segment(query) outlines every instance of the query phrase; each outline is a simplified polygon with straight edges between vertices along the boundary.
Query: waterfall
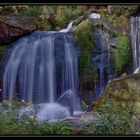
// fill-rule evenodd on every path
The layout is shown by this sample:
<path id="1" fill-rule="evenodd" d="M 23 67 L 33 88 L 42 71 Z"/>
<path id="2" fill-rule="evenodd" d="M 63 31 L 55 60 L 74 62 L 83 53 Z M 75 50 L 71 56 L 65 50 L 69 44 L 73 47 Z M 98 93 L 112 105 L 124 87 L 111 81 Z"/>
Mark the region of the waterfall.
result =
<path id="1" fill-rule="evenodd" d="M 47 88 L 48 86 L 47 90 L 48 88 L 49 98 L 49 102 L 54 102 L 55 100 L 54 101 L 55 93 L 54 88 L 55 90 L 54 86 L 55 88 L 54 76 L 55 72 L 54 71 L 54 56 L 53 51 L 54 53 L 53 49 L 54 51 L 54 43 L 53 45 L 54 41 L 53 38 L 51 42 L 50 39 L 52 38 L 48 39 L 50 41 L 48 47 L 45 48 L 48 48 L 47 53 L 46 51 L 47 58 L 48 56 L 47 61 L 48 61 L 46 65 L 47 72 L 46 72 L 48 79 L 47 77 L 48 82 L 47 80 L 48 85 Z"/>
<path id="2" fill-rule="evenodd" d="M 73 22 L 72 20 L 68 25 L 66 29 L 63 29 L 58 32 L 70 32 L 72 30 Z"/>
<path id="3" fill-rule="evenodd" d="M 20 100 L 20 101 L 24 101 L 39 105 L 40 109 L 36 117 L 41 120 L 57 120 L 66 118 L 71 116 L 77 111 L 81 111 L 79 96 L 79 92 L 78 87 L 79 89 L 78 78 L 78 66 L 76 50 L 76 45 L 72 33 L 68 32 L 52 31 L 54 32 L 40 31 L 35 31 L 29 36 L 24 37 L 15 42 L 13 46 L 14 46 L 7 64 L 5 68 L 3 79 L 3 100 L 8 100 L 13 103 L 16 94 Z M 59 83 L 56 81 L 59 80 Z"/>
<path id="4" fill-rule="evenodd" d="M 97 99 L 101 96 L 102 96 L 105 88 L 113 73 L 113 67 L 112 52 L 110 45 L 110 37 L 108 33 L 106 31 L 103 25 L 98 27 L 99 20 L 95 20 L 94 25 L 93 25 L 95 29 L 94 33 L 95 45 L 93 60 L 93 66 L 98 70 L 99 76 L 99 85 L 98 85 L 93 98 L 96 100 Z"/>
<path id="5" fill-rule="evenodd" d="M 63 72 L 63 92 L 67 91 L 67 89 L 71 89 L 72 93 L 73 93 L 72 98 L 72 105 L 74 110 L 80 109 L 80 107 L 76 105 L 79 105 L 79 103 L 77 104 L 78 101 L 76 97 L 75 98 L 75 94 L 78 94 L 78 86 L 77 88 L 78 82 L 78 65 L 77 60 L 76 53 L 75 51 L 71 49 L 70 45 L 69 45 L 70 43 L 68 39 L 64 38 L 65 40 L 65 66 Z"/>
<path id="6" fill-rule="evenodd" d="M 140 36 L 140 17 L 138 16 L 134 17 L 133 15 L 130 20 L 131 33 L 130 31 L 131 37 L 132 50 L 133 54 L 133 69 L 134 73 L 140 72 L 140 38 L 139 40 Z"/>

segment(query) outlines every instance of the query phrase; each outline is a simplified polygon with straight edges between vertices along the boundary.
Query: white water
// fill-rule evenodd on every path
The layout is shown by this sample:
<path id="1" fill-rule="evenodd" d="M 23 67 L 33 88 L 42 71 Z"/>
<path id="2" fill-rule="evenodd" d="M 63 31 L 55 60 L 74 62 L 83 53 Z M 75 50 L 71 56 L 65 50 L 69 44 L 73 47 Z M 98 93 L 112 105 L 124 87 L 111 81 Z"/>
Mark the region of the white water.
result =
<path id="1" fill-rule="evenodd" d="M 48 89 L 47 87 L 48 92 L 49 96 L 48 95 L 49 99 L 49 103 L 50 101 L 51 103 L 55 101 L 54 97 L 55 99 L 55 93 L 54 88 L 55 90 L 54 84 L 55 86 L 54 82 L 55 84 L 54 77 L 54 72 L 55 74 L 54 69 L 55 71 L 54 62 L 54 42 L 53 37 L 51 41 L 51 39 L 52 38 L 48 39 L 49 43 L 47 52 L 46 53 L 47 57 L 46 68 L 48 72 L 46 74 L 46 78 L 48 81 L 47 80 L 48 86 L 47 85 Z"/>
<path id="2" fill-rule="evenodd" d="M 66 29 L 63 29 L 58 32 L 64 32 L 64 33 L 68 32 L 72 30 L 73 22 L 72 20 L 68 25 Z"/>
<path id="3" fill-rule="evenodd" d="M 14 100 L 15 92 L 18 92 L 20 100 L 31 103 L 37 103 L 40 109 L 37 113 L 37 119 L 42 121 L 46 120 L 51 122 L 52 121 L 56 121 L 64 119 L 70 117 L 74 115 L 75 116 L 79 115 L 83 113 L 81 109 L 80 102 L 78 95 L 79 90 L 78 89 L 78 85 L 79 81 L 78 76 L 78 68 L 77 55 L 75 50 L 75 46 L 72 38 L 69 34 L 73 28 L 73 20 L 68 25 L 66 29 L 63 29 L 59 31 L 52 31 L 48 32 L 42 31 L 37 31 L 32 34 L 28 37 L 23 38 L 15 43 L 15 47 L 12 52 L 8 62 L 6 66 L 3 81 L 3 99 L 7 99 L 12 102 Z M 62 80 L 60 86 L 61 95 L 58 96 L 56 78 L 57 80 L 56 69 L 57 71 L 56 62 L 56 53 L 57 42 L 60 42 L 56 38 L 60 36 L 63 40 L 61 46 L 63 46 L 64 52 L 63 60 L 64 62 L 63 66 L 61 66 L 62 71 L 61 76 L 62 74 Z M 31 107 L 23 108 L 22 106 L 20 110 L 22 114 L 32 110 L 36 111 Z M 95 13 L 89 14 L 89 18 L 98 19 L 100 18 L 100 15 Z M 68 95 L 70 95 L 69 102 L 71 103 L 63 103 Z M 101 68 L 100 71 L 101 80 L 104 80 L 102 73 L 103 73 Z M 104 82 L 99 85 L 103 87 Z M 18 86 L 18 91 L 15 90 Z"/>
<path id="4" fill-rule="evenodd" d="M 81 112 L 80 101 L 78 95 L 78 70 L 77 55 L 75 51 L 76 47 L 73 39 L 71 34 L 62 32 L 54 32 L 36 31 L 28 37 L 23 38 L 17 41 L 14 45 L 14 47 L 10 57 L 6 66 L 3 81 L 3 100 L 7 99 L 11 102 L 13 102 L 16 92 L 18 93 L 18 97 L 21 102 L 24 101 L 28 103 L 36 103 L 41 108 L 37 112 L 37 119 L 42 120 L 52 121 L 56 120 L 61 120 L 71 116 L 76 112 Z M 71 91 L 71 96 L 68 104 L 64 104 L 66 96 L 68 96 L 67 91 Z M 21 107 L 20 111 L 25 114 L 31 110 L 29 107 L 25 108 Z M 57 76 L 61 79 L 61 83 L 58 88 L 56 81 L 58 79 Z M 62 69 L 60 75 L 57 75 L 56 71 L 58 71 L 58 66 Z M 60 96 L 62 97 L 61 101 L 57 102 Z M 71 27 L 72 23 L 68 27 L 68 31 Z M 57 93 L 59 87 L 61 92 Z M 60 46 L 63 52 L 59 51 Z M 63 64 L 57 65 L 58 62 Z M 62 94 L 65 94 L 64 98 L 63 98 Z M 57 59 L 56 56 L 60 56 Z"/>
<path id="5" fill-rule="evenodd" d="M 134 72 L 134 74 L 139 73 L 140 71 L 140 67 L 138 67 Z"/>
<path id="6" fill-rule="evenodd" d="M 47 120 L 49 122 L 54 122 L 62 120 L 65 118 L 67 118 L 71 116 L 69 111 L 67 107 L 64 107 L 57 103 L 49 103 L 45 104 L 40 104 L 40 111 L 37 115 L 37 119 L 40 121 L 45 121 Z"/>
<path id="7" fill-rule="evenodd" d="M 131 17 L 130 21 L 131 29 L 131 42 L 132 46 L 133 58 L 133 69 L 134 73 L 136 73 L 140 72 L 140 17 L 138 16 L 136 17 Z"/>

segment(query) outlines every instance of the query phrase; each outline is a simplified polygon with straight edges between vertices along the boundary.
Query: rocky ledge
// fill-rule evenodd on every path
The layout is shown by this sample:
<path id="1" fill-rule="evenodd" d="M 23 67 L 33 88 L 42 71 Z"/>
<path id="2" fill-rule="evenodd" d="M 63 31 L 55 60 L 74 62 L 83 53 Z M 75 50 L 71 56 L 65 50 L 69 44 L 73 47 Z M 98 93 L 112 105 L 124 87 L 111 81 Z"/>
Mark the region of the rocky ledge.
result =
<path id="1" fill-rule="evenodd" d="M 0 43 L 9 43 L 13 41 L 18 38 L 19 38 L 23 35 L 30 33 L 36 30 L 37 30 L 38 26 L 37 25 L 34 21 L 35 21 L 33 18 L 25 16 L 16 16 L 10 15 L 4 16 L 0 15 Z"/>

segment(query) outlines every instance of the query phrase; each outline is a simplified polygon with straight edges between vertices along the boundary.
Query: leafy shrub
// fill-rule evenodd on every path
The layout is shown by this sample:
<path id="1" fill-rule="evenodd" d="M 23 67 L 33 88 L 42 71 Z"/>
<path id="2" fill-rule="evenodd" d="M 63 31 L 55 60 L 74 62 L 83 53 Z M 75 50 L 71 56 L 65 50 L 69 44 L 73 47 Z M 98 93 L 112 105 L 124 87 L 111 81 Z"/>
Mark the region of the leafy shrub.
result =
<path id="1" fill-rule="evenodd" d="M 120 15 L 124 14 L 124 13 L 126 10 L 127 9 L 123 6 L 122 6 L 118 5 L 120 6 L 115 6 L 113 11 L 116 16 L 120 16 Z"/>
<path id="2" fill-rule="evenodd" d="M 22 13 L 19 13 L 20 15 L 25 16 L 38 17 L 41 13 L 42 9 L 41 11 L 41 6 L 29 6 L 28 8 L 20 12 Z"/>
<path id="3" fill-rule="evenodd" d="M 130 63 L 131 54 L 130 50 L 131 51 L 130 43 L 129 38 L 125 35 L 119 35 L 117 38 L 118 45 L 116 50 L 115 52 L 115 56 L 114 54 L 115 58 L 115 62 L 116 72 L 120 73 L 121 72 L 123 71 L 126 66 Z"/>
<path id="4" fill-rule="evenodd" d="M 95 46 L 93 36 L 93 34 L 92 21 L 88 20 L 86 20 L 84 21 L 77 26 L 75 31 L 74 34 L 78 49 L 79 47 L 81 51 L 80 64 L 80 75 L 84 81 L 93 80 L 95 75 L 96 75 L 94 67 L 92 65 L 92 53 Z"/>
<path id="5" fill-rule="evenodd" d="M 125 15 L 130 16 L 133 14 L 136 14 L 134 13 L 138 12 L 139 8 L 139 5 L 126 6 L 118 5 L 120 6 L 116 5 L 118 6 L 114 6 L 114 12 L 113 13 L 117 16 Z"/>
<path id="6" fill-rule="evenodd" d="M 57 16 L 58 14 L 57 18 L 57 22 L 60 29 L 62 28 L 66 28 L 67 25 L 70 21 L 75 19 L 79 16 L 83 15 L 86 11 L 85 12 L 86 6 L 58 6 L 57 9 Z"/>
<path id="7" fill-rule="evenodd" d="M 12 109 L 5 113 L 4 114 L 0 108 L 0 135 L 34 135 L 32 134 L 38 135 L 42 135 L 40 134 L 47 135 L 68 135 L 72 132 L 72 128 L 71 127 L 68 123 L 62 122 L 58 122 L 53 124 L 49 124 L 46 122 L 41 122 L 43 123 L 38 122 L 34 119 L 30 119 L 29 117 L 28 121 L 24 122 L 25 123 L 19 121 L 18 116 L 18 112 L 17 108 L 10 108 Z"/>
<path id="8" fill-rule="evenodd" d="M 136 128 L 135 124 L 132 120 L 133 113 L 133 109 L 134 109 L 132 104 L 130 103 L 126 103 L 123 109 L 120 105 L 121 104 L 123 103 L 118 102 L 116 105 L 116 101 L 113 99 L 111 98 L 107 100 L 106 99 L 103 105 L 98 108 L 99 118 L 99 120 L 83 127 L 82 132 L 87 135 L 98 135 L 100 134 L 105 135 L 110 134 L 121 135 L 119 134 L 126 135 L 135 134 L 136 132 Z"/>
<path id="9" fill-rule="evenodd" d="M 52 26 L 46 22 L 45 23 L 43 22 L 44 23 L 41 22 L 39 23 L 38 24 L 38 28 L 42 30 L 52 31 L 50 30 L 52 30 Z"/>

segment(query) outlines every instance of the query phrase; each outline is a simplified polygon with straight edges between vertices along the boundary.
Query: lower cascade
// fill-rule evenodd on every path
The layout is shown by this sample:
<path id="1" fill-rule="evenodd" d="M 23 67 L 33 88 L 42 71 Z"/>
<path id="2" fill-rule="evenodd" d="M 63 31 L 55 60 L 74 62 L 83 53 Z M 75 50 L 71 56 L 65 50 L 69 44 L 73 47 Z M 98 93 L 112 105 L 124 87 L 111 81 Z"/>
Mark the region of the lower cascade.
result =
<path id="1" fill-rule="evenodd" d="M 44 31 L 35 31 L 29 36 L 21 38 L 17 42 L 13 44 L 13 49 L 11 53 L 8 61 L 6 65 L 3 80 L 3 100 L 8 100 L 12 103 L 16 95 L 21 103 L 24 102 L 30 103 L 34 105 L 38 104 L 39 108 L 36 115 L 37 119 L 42 120 L 55 121 L 64 119 L 72 116 L 78 113 L 78 114 L 82 112 L 81 107 L 79 96 L 78 85 L 78 69 L 76 47 L 75 42 L 71 33 L 72 32 Z M 25 108 L 20 106 L 21 113 L 26 112 L 34 108 Z"/>

